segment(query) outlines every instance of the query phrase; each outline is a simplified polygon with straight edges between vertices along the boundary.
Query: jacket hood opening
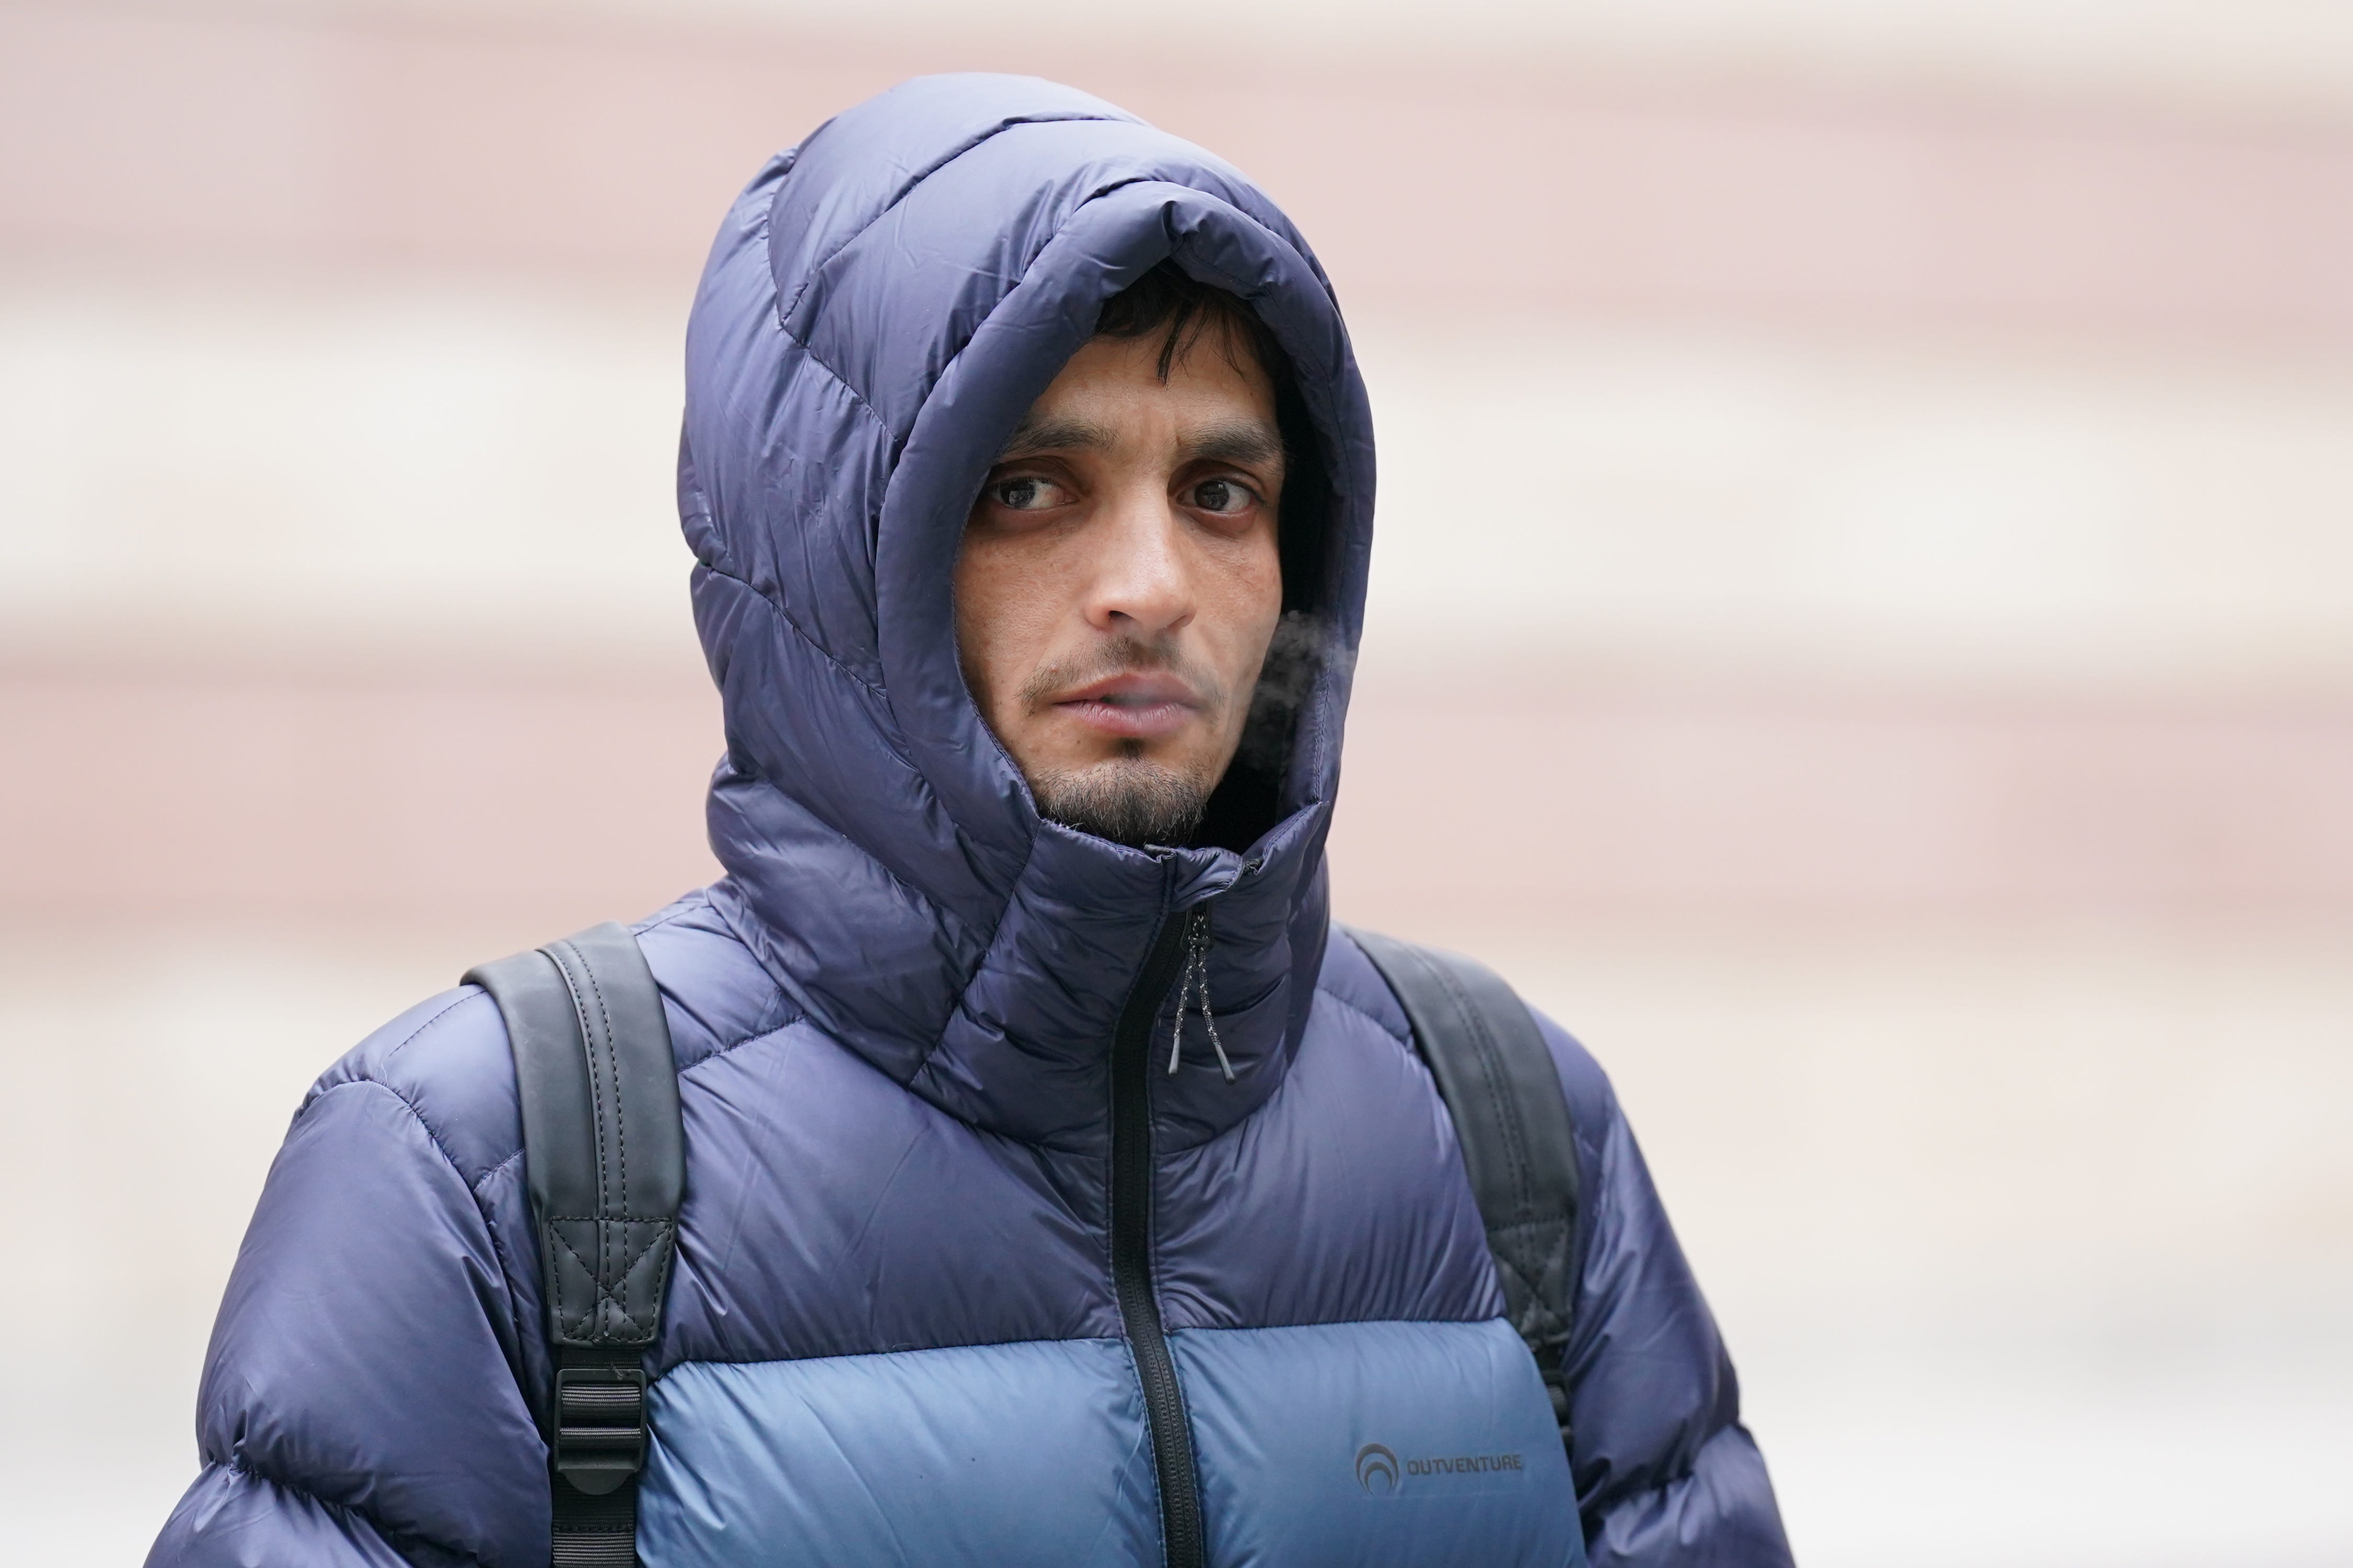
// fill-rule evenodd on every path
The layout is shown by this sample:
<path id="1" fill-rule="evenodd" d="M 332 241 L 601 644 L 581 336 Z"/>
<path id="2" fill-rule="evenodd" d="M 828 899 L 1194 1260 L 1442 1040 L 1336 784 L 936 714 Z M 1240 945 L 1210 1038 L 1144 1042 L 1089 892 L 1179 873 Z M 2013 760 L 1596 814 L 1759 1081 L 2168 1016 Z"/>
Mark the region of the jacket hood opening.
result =
<path id="1" fill-rule="evenodd" d="M 1329 283 L 1281 210 L 1221 161 L 1097 100 L 1034 78 L 922 78 L 843 114 L 761 171 L 723 225 L 690 321 L 681 495 L 700 632 L 723 698 L 729 747 L 711 793 L 712 845 L 728 873 L 714 897 L 789 996 L 879 1068 L 958 1114 L 1029 1137 L 1083 1136 L 1100 1119 L 1101 1044 L 1162 920 L 1208 897 L 1219 900 L 1208 974 L 1240 1093 L 1198 1111 L 1204 1128 L 1271 1091 L 1310 1001 L 1326 924 L 1323 859 L 1370 542 L 1373 442 L 1362 389 Z M 1300 458 L 1284 499 L 1282 646 L 1254 698 L 1251 729 L 1194 846 L 1138 851 L 1046 822 L 966 690 L 953 637 L 953 568 L 972 499 L 1017 421 L 1092 331 L 1104 300 L 1166 259 L 1255 310 L 1288 360 L 1281 411 Z"/>

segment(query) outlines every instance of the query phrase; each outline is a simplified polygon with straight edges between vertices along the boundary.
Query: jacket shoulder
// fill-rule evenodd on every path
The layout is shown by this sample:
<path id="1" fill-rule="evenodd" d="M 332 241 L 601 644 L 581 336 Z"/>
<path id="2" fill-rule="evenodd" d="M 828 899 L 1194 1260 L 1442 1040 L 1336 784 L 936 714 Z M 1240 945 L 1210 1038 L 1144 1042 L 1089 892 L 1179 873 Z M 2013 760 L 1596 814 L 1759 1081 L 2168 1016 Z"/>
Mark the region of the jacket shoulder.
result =
<path id="1" fill-rule="evenodd" d="M 375 1031 L 322 1074 L 304 1099 L 305 1110 L 322 1095 L 351 1084 L 374 1084 L 404 1100 L 470 1186 L 516 1156 L 522 1145 L 522 1123 L 511 1049 L 502 1018 L 493 1000 L 479 987 L 460 985 L 426 999 Z M 634 925 L 662 998 L 676 1064 L 681 1071 L 742 1041 L 780 1026 L 794 1016 L 783 994 L 703 894 L 699 891 Z"/>
<path id="2" fill-rule="evenodd" d="M 1389 986 L 1348 932 L 1335 923 L 1331 929 L 1316 987 L 1321 994 L 1373 1021 L 1410 1054 L 1412 1047 L 1410 1025 Z"/>
<path id="3" fill-rule="evenodd" d="M 677 1067 L 682 1072 L 744 1042 L 776 1032 L 803 1015 L 733 930 L 717 900 L 707 889 L 683 899 L 634 928 L 662 998 Z"/>
<path id="4" fill-rule="evenodd" d="M 517 1153 L 522 1142 L 519 1104 L 505 1029 L 494 1001 L 478 987 L 459 986 L 437 994 L 401 1014 L 360 1042 L 316 1079 L 295 1119 L 300 1123 L 323 1098 L 357 1085 L 371 1085 L 389 1092 L 406 1104 L 470 1186 Z"/>

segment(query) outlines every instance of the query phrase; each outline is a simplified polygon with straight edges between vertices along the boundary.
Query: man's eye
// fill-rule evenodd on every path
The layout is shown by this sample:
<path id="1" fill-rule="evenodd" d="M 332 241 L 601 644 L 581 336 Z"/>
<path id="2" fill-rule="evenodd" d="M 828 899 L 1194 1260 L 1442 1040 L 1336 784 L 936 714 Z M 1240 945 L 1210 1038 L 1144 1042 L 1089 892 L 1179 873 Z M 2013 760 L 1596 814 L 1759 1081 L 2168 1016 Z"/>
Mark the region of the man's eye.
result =
<path id="1" fill-rule="evenodd" d="M 1015 510 L 1039 510 L 1054 504 L 1057 498 L 1057 487 L 1042 478 L 1026 477 L 1002 481 L 993 487 L 993 497 L 1000 506 Z"/>
<path id="2" fill-rule="evenodd" d="M 1255 498 L 1250 489 L 1238 482 L 1224 479 L 1214 479 L 1204 481 L 1193 489 L 1193 504 L 1200 510 L 1218 514 L 1231 515 L 1245 510 Z"/>

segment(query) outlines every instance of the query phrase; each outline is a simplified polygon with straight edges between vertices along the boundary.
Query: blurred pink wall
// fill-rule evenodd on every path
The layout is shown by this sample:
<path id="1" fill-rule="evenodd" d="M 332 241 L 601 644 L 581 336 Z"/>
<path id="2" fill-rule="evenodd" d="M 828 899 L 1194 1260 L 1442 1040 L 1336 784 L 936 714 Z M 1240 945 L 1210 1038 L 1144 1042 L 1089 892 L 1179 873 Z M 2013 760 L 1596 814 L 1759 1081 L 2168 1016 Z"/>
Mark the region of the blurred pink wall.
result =
<path id="1" fill-rule="evenodd" d="M 2220 334 L 2343 344 L 2353 338 L 2353 126 L 1978 91 L 1938 94 L 1604 74 L 1558 59 L 1221 58 L 1217 68 L 1018 33 L 992 47 L 585 20 L 297 21 L 47 7 L 0 9 L 0 140 L 17 151 L 0 169 L 0 237 L 18 258 L 54 255 L 138 268 L 221 261 L 623 274 L 685 289 L 726 200 L 766 156 L 838 110 L 913 73 L 947 68 L 1030 69 L 1081 85 L 1229 157 L 1285 202 L 1316 242 L 1346 299 L 1427 309 L 1482 305 L 1960 321 L 1990 328 Z"/>

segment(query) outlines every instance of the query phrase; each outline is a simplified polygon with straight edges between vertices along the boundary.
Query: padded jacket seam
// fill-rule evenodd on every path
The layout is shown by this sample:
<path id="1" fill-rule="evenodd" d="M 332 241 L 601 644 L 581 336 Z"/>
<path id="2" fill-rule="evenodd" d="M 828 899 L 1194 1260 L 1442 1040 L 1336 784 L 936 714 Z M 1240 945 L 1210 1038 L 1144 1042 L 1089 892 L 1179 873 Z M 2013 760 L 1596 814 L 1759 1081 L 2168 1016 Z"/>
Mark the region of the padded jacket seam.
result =
<path id="1" fill-rule="evenodd" d="M 1409 1034 L 1401 1036 L 1392 1029 L 1388 1023 L 1358 1004 L 1319 983 L 1315 988 L 1318 994 L 1329 997 L 1335 1005 L 1347 1008 L 1374 1025 L 1384 1036 L 1411 1055 L 1417 1055 L 1412 1048 Z"/>
<path id="2" fill-rule="evenodd" d="M 809 1364 L 823 1362 L 861 1360 L 901 1355 L 923 1355 L 968 1350 L 986 1350 L 1028 1346 L 1097 1343 L 1125 1345 L 1124 1337 L 1109 1333 L 1053 1338 L 1030 1338 L 973 1342 L 944 1345 L 889 1348 L 807 1355 L 790 1355 L 737 1358 L 709 1356 L 686 1356 L 665 1366 L 655 1381 L 669 1377 L 682 1369 L 694 1366 L 744 1367 Z"/>
<path id="3" fill-rule="evenodd" d="M 480 1189 L 481 1183 L 521 1158 L 525 1152 L 520 1148 L 485 1171 L 480 1177 L 470 1183 L 422 1112 L 406 1096 L 377 1079 L 354 1078 L 321 1093 L 311 1103 L 346 1087 L 376 1089 L 399 1103 L 427 1135 L 428 1142 L 468 1193 L 494 1258 L 498 1259 L 507 1289 L 509 1316 L 518 1333 L 523 1332 L 512 1272 L 512 1260 L 500 1241 L 498 1230 Z"/>
<path id="4" fill-rule="evenodd" d="M 428 1029 L 470 998 L 463 994 L 467 987 L 461 987 L 459 994 L 444 1006 L 437 1011 L 385 1054 L 385 1060 L 388 1062 Z"/>
<path id="5" fill-rule="evenodd" d="M 916 1067 L 902 1086 L 913 1092 L 913 1085 L 928 1072 L 958 1014 L 970 1014 L 965 1003 L 1004 931 L 1005 914 L 1036 859 L 1039 843 L 1045 834 L 1042 825 L 1039 831 L 1031 835 L 1020 868 L 1010 880 L 1008 899 L 979 952 L 973 971 L 963 981 L 936 1037 L 924 1047 Z"/>
<path id="6" fill-rule="evenodd" d="M 522 1159 L 524 1151 L 519 1146 L 514 1152 L 485 1169 L 482 1173 L 469 1187 L 478 1205 L 481 1204 L 481 1188 L 494 1178 Z"/>
<path id="7" fill-rule="evenodd" d="M 289 1491 L 332 1512 L 355 1518 L 370 1525 L 381 1539 L 396 1550 L 401 1541 L 416 1541 L 470 1563 L 482 1563 L 480 1556 L 418 1531 L 399 1529 L 363 1505 L 334 1500 L 292 1479 L 257 1466 L 239 1457 L 216 1461 L 220 1467 L 237 1474 Z"/>
<path id="8" fill-rule="evenodd" d="M 641 927 L 633 928 L 633 934 L 640 938 L 671 924 L 683 918 L 687 910 L 682 906 L 689 895 L 680 900 L 680 904 L 659 912 Z"/>
<path id="9" fill-rule="evenodd" d="M 797 1365 L 820 1362 L 859 1360 L 892 1355 L 917 1355 L 1033 1345 L 1059 1345 L 1094 1343 L 1125 1343 L 1124 1336 L 1116 1334 L 1080 1334 L 1056 1337 L 1041 1336 L 804 1355 L 787 1355 L 740 1358 L 689 1356 L 670 1364 L 661 1375 L 666 1377 L 682 1367 L 698 1365 L 730 1366 Z M 1222 1327 L 1202 1324 L 1167 1330 L 1170 1334 L 1202 1332 L 1282 1332 L 1306 1330 L 1391 1326 L 1479 1326 L 1493 1322 L 1508 1322 L 1501 1314 L 1483 1318 L 1357 1318 Z"/>
<path id="10" fill-rule="evenodd" d="M 488 1170 L 471 1194 L 481 1214 L 493 1253 L 507 1281 L 508 1321 L 515 1336 L 515 1357 L 510 1363 L 519 1388 L 524 1387 L 524 1350 L 533 1337 L 533 1326 L 524 1320 L 522 1293 L 516 1287 L 522 1278 L 522 1267 L 493 1217 L 480 1188 L 492 1177 L 518 1164 L 525 1151 L 520 1149 Z"/>
<path id="11" fill-rule="evenodd" d="M 1658 1481 L 1631 1488 L 1615 1495 L 1597 1498 L 1594 1511 L 1597 1518 L 1613 1513 L 1633 1502 L 1654 1494 L 1662 1494 L 1691 1481 L 1697 1476 L 1699 1454 L 1740 1425 L 1736 1417 L 1704 1430 L 1699 1441 L 1691 1447 L 1689 1461 Z"/>
<path id="12" fill-rule="evenodd" d="M 1122 122 L 1123 117 L 1091 113 L 1010 119 L 987 129 L 908 180 L 881 208 L 803 271 L 790 301 L 784 300 L 782 286 L 777 286 L 777 325 L 784 333 L 807 347 L 806 341 L 792 333 L 787 323 L 818 275 L 875 226 L 890 216 L 926 182 L 954 163 L 1018 125 L 1073 122 Z M 761 218 L 763 248 L 773 255 L 775 206 L 791 171 L 787 168 Z M 805 151 L 825 129 L 821 127 L 795 153 Z"/>
<path id="13" fill-rule="evenodd" d="M 698 559 L 698 564 L 713 575 L 734 584 L 768 608 L 803 643 L 829 667 L 861 689 L 888 705 L 888 695 L 883 689 L 857 673 L 803 628 L 788 609 L 776 599 L 744 577 L 707 559 Z"/>
<path id="14" fill-rule="evenodd" d="M 681 1081 L 707 1064 L 738 1049 L 769 1041 L 798 1026 L 807 1025 L 825 1044 L 862 1062 L 864 1058 L 805 1014 L 776 1026 L 713 1050 L 679 1071 Z M 1002 1142 L 1024 1149 L 1060 1150 L 1064 1146 L 1022 1139 L 965 1121 L 954 1112 L 934 1105 L 933 1110 L 954 1120 L 985 1140 Z M 902 1091 L 923 1099 L 912 1087 L 912 1080 L 905 1084 L 883 1076 Z M 786 1359 L 822 1359 L 818 1358 L 782 1358 Z"/>
<path id="15" fill-rule="evenodd" d="M 387 1063 L 409 1044 L 470 998 L 466 993 L 480 988 L 463 985 L 451 1000 L 423 1021 L 384 1054 L 384 1061 Z M 297 1120 L 308 1111 L 311 1106 L 325 1095 L 348 1084 L 379 1081 L 371 1078 L 357 1075 L 322 1086 L 314 1086 L 297 1110 Z"/>
<path id="16" fill-rule="evenodd" d="M 1593 1258 L 1603 1204 L 1606 1144 L 1611 1128 L 1625 1118 L 1605 1071 L 1602 1075 L 1604 1096 L 1600 1125 L 1588 1132 L 1564 1079 L 1563 1095 L 1568 1100 L 1573 1129 L 1573 1152 L 1578 1163 L 1579 1198 L 1574 1255 L 1571 1260 L 1575 1283 L 1571 1298 L 1572 1340 L 1561 1353 L 1564 1367 L 1576 1351 L 1575 1326 L 1588 1321 L 1588 1271 Z"/>
<path id="17" fill-rule="evenodd" d="M 704 889 L 705 909 L 720 921 L 727 938 L 744 950 L 777 1000 L 788 1007 L 795 1006 L 794 998 L 765 968 L 757 952 L 720 900 L 707 897 L 711 889 Z M 811 1016 L 804 1008 L 773 1027 L 746 1034 L 723 1045 L 715 1045 L 711 1051 L 676 1070 L 681 1080 L 708 1061 L 731 1053 L 739 1048 L 783 1032 L 797 1024 L 811 1022 Z"/>
<path id="18" fill-rule="evenodd" d="M 765 1039 L 797 1023 L 808 1023 L 835 1045 L 849 1048 L 832 1030 L 811 1012 L 805 1009 L 795 1017 L 776 1026 L 717 1048 L 681 1071 L 681 1075 L 706 1061 L 759 1039 Z M 969 977 L 950 1005 L 947 1018 L 942 1021 L 939 1031 L 925 1047 L 914 1070 L 904 1079 L 892 1079 L 902 1089 L 912 1093 L 914 1081 L 921 1077 L 944 1041 L 946 1029 L 962 1005 L 973 981 Z M 949 910 L 904 881 L 888 866 L 869 855 L 868 859 L 892 882 L 957 930 L 965 931 L 972 929 Z M 723 908 L 714 902 L 712 907 L 735 940 L 752 952 L 755 963 L 766 973 L 766 963 L 760 959 L 759 953 Z M 1002 928 L 1003 913 L 1000 910 L 997 922 L 981 946 L 981 964 L 985 966 L 987 953 L 993 950 L 997 932 Z M 1034 858 L 1039 836 L 1033 836 L 1020 872 L 1016 874 L 1013 882 L 1017 886 Z M 830 824 L 821 824 L 864 855 L 863 847 Z M 793 999 L 772 973 L 768 973 L 769 983 L 789 1004 Z"/>
<path id="19" fill-rule="evenodd" d="M 790 319 L 819 275 L 925 182 L 962 158 L 1011 128 L 1010 123 L 995 129 L 938 163 L 913 181 L 892 203 L 814 266 L 805 275 L 790 306 L 779 310 L 778 327 L 782 334 L 799 347 L 807 360 L 825 372 L 878 426 L 895 454 L 902 440 L 864 395 L 805 337 L 791 329 Z M 1038 254 L 1062 236 L 1078 215 L 1094 202 L 1124 186 L 1153 182 L 1142 175 L 1130 175 L 1092 191 L 1072 207 Z M 961 348 L 942 368 L 942 374 L 962 356 Z M 1013 122 L 1026 124 L 1059 122 L 1025 121 Z M 1022 276 L 1025 281 L 1029 268 L 1025 265 Z M 1247 221 L 1251 216 L 1245 212 L 1240 214 Z"/>
<path id="20" fill-rule="evenodd" d="M 1250 1324 L 1228 1327 L 1198 1323 L 1167 1331 L 1171 1334 L 1185 1332 L 1268 1332 L 1318 1329 L 1338 1329 L 1395 1325 L 1477 1326 L 1499 1322 L 1510 1326 L 1507 1315 L 1497 1313 L 1482 1317 L 1379 1317 L 1307 1320 L 1293 1322 Z"/>
<path id="21" fill-rule="evenodd" d="M 741 1048 L 770 1040 L 798 1026 L 808 1022 L 806 1016 L 797 1016 L 771 1029 L 746 1036 L 728 1045 L 717 1047 L 679 1071 L 677 1077 L 684 1081 L 706 1065 L 727 1056 Z"/>
<path id="22" fill-rule="evenodd" d="M 843 373 L 824 358 L 808 340 L 794 332 L 788 325 L 779 321 L 779 330 L 785 337 L 798 346 L 807 360 L 827 374 L 875 426 L 883 437 L 895 450 L 897 440 L 889 423 Z"/>
<path id="23" fill-rule="evenodd" d="M 935 911 L 939 919 L 963 929 L 964 921 L 951 910 L 917 889 L 853 836 L 762 775 L 745 774 L 785 795 L 823 829 L 860 854 L 893 884 L 927 910 Z M 783 607 L 750 582 L 703 561 L 701 568 L 737 585 L 765 605 L 819 658 L 844 678 L 870 694 L 888 710 L 892 707 L 888 692 L 867 682 L 809 637 Z M 918 768 L 893 747 L 890 750 L 892 759 L 926 796 L 937 804 L 938 796 Z M 738 942 L 744 942 L 741 932 L 735 931 Z M 1035 837 L 1030 847 L 1034 854 Z"/>
<path id="24" fill-rule="evenodd" d="M 429 1143 L 471 1197 L 480 1178 L 468 1179 L 462 1167 L 450 1152 L 432 1125 L 420 1110 L 406 1095 L 379 1079 L 371 1078 L 356 1078 L 344 1080 L 321 1091 L 304 1107 L 303 1113 L 332 1094 L 346 1089 L 375 1089 L 395 1100 L 409 1115 L 426 1134 Z M 501 1166 L 515 1156 L 510 1155 L 498 1162 Z"/>
<path id="25" fill-rule="evenodd" d="M 517 1336 L 518 1353 L 528 1339 L 529 1329 L 522 1321 L 514 1259 L 502 1242 L 480 1188 L 483 1184 L 523 1157 L 525 1150 L 520 1147 L 488 1168 L 472 1182 L 467 1181 L 463 1171 L 417 1105 L 392 1087 L 372 1079 L 357 1079 L 334 1086 L 335 1090 L 347 1087 L 373 1088 L 383 1092 L 400 1104 L 426 1134 L 430 1144 L 467 1191 L 494 1259 L 498 1262 L 506 1291 L 509 1323 Z M 520 1389 L 521 1367 L 511 1363 L 510 1370 L 517 1375 Z"/>

